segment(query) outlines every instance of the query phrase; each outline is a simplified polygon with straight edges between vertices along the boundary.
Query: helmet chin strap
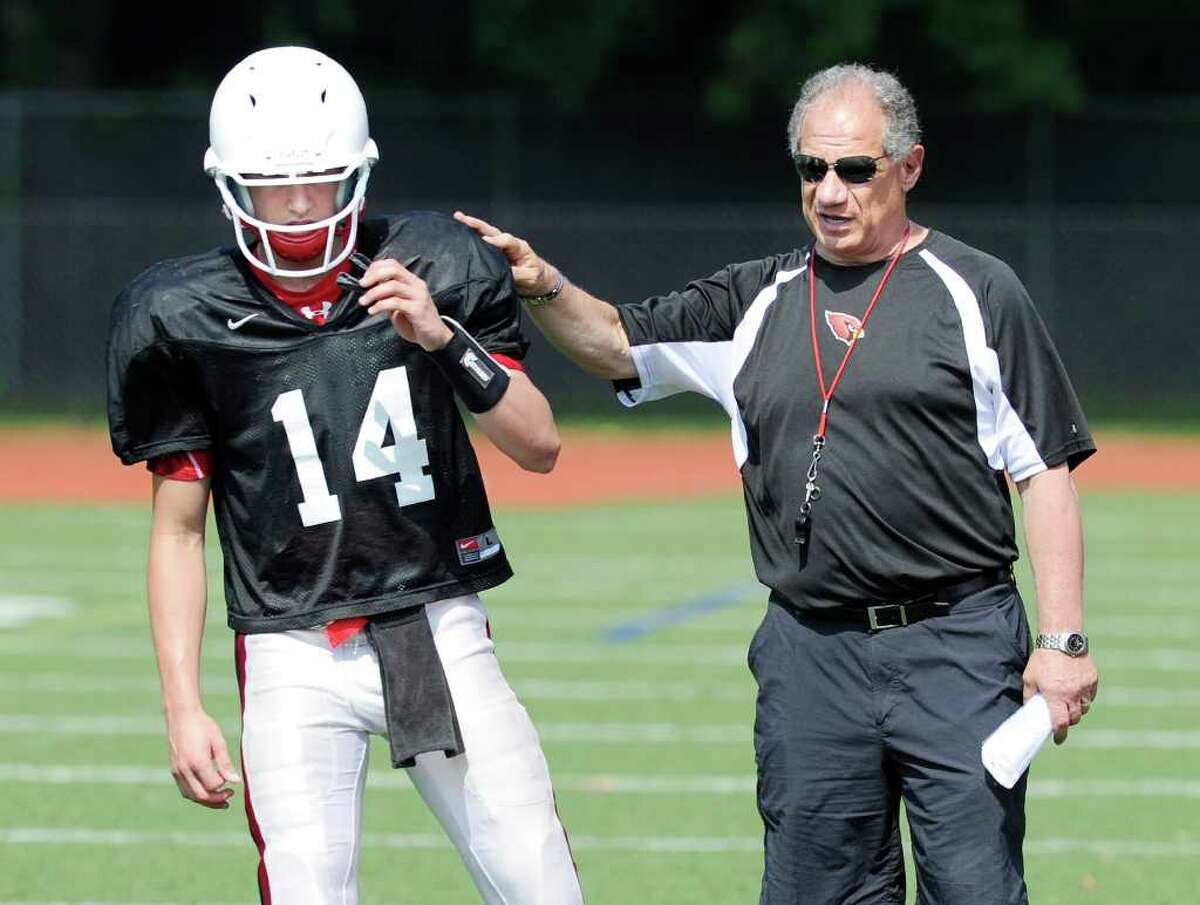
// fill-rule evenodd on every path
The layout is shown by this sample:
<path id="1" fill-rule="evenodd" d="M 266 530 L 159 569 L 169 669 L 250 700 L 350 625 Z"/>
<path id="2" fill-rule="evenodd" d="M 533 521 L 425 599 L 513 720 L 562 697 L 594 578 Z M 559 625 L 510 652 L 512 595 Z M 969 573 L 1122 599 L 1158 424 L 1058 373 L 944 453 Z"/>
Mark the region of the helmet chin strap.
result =
<path id="1" fill-rule="evenodd" d="M 322 228 L 305 232 L 293 233 L 284 233 L 276 231 L 268 231 L 268 239 L 275 255 L 285 260 L 297 262 L 304 262 L 323 256 L 328 236 L 328 229 Z M 349 216 L 338 223 L 334 228 L 335 237 L 344 238 L 349 232 Z"/>
<path id="2" fill-rule="evenodd" d="M 272 252 L 277 258 L 293 262 L 305 262 L 320 258 L 324 255 L 329 232 L 327 226 L 303 232 L 281 232 L 274 230 L 267 230 L 267 236 Z M 334 226 L 334 237 L 344 240 L 351 230 L 351 215 L 348 215 Z M 255 242 L 259 239 L 258 232 L 247 224 L 242 224 Z"/>

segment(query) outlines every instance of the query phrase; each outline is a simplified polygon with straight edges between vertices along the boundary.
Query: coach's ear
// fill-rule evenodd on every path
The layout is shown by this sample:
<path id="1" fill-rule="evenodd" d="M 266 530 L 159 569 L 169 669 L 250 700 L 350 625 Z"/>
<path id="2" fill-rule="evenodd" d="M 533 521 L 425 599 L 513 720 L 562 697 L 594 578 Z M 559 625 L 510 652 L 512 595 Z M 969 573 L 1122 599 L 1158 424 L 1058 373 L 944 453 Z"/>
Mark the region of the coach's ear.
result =
<path id="1" fill-rule="evenodd" d="M 901 173 L 901 183 L 905 194 L 914 188 L 923 170 L 923 163 L 925 151 L 923 145 L 917 144 L 899 162 Z"/>

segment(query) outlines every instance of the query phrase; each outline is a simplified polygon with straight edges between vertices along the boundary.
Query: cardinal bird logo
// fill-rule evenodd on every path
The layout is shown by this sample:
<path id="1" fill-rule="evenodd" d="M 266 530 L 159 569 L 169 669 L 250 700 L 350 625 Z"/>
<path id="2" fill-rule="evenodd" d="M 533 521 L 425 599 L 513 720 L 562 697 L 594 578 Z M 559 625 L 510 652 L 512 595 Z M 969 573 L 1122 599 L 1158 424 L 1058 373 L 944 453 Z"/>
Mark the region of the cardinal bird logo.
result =
<path id="1" fill-rule="evenodd" d="M 826 322 L 834 336 L 848 346 L 865 336 L 865 332 L 859 318 L 849 314 L 825 310 L 825 317 Z"/>

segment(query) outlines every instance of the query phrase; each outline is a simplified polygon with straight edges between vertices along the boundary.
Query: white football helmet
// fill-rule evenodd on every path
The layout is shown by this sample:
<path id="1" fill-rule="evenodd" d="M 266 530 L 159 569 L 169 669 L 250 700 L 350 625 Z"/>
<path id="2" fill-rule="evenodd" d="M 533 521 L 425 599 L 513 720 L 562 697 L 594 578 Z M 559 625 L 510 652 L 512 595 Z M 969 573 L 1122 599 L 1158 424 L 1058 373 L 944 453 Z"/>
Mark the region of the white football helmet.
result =
<path id="1" fill-rule="evenodd" d="M 354 80 L 340 64 L 316 50 L 299 47 L 276 47 L 258 51 L 245 58 L 226 75 L 214 95 L 210 115 L 210 146 L 204 157 L 204 171 L 213 178 L 224 204 L 224 213 L 233 221 L 239 248 L 252 265 L 275 276 L 300 277 L 322 274 L 336 266 L 353 251 L 370 171 L 380 155 L 374 141 L 369 137 L 366 105 Z M 269 223 L 255 217 L 249 187 L 339 182 L 338 213 L 320 221 L 287 225 Z M 322 265 L 300 271 L 279 268 L 278 258 L 303 262 L 323 255 Z M 344 238 L 340 251 L 334 239 Z"/>

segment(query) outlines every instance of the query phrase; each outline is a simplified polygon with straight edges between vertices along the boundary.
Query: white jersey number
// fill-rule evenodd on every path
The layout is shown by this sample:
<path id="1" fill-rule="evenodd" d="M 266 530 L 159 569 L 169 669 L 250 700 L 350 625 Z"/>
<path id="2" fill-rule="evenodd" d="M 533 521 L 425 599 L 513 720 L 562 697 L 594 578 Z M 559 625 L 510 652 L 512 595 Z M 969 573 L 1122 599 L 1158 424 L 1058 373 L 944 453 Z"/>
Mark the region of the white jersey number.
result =
<path id="1" fill-rule="evenodd" d="M 360 482 L 397 474 L 400 479 L 394 484 L 398 503 L 402 507 L 432 500 L 435 495 L 432 478 L 422 470 L 429 464 L 426 442 L 417 436 L 406 367 L 396 367 L 379 373 L 359 430 L 352 457 L 356 481 Z M 283 424 L 297 472 L 303 498 L 298 507 L 302 523 L 306 527 L 339 521 L 341 513 L 338 497 L 330 492 L 301 390 L 292 390 L 278 395 L 271 411 L 274 420 Z M 383 443 L 390 423 L 394 442 L 386 447 Z"/>

